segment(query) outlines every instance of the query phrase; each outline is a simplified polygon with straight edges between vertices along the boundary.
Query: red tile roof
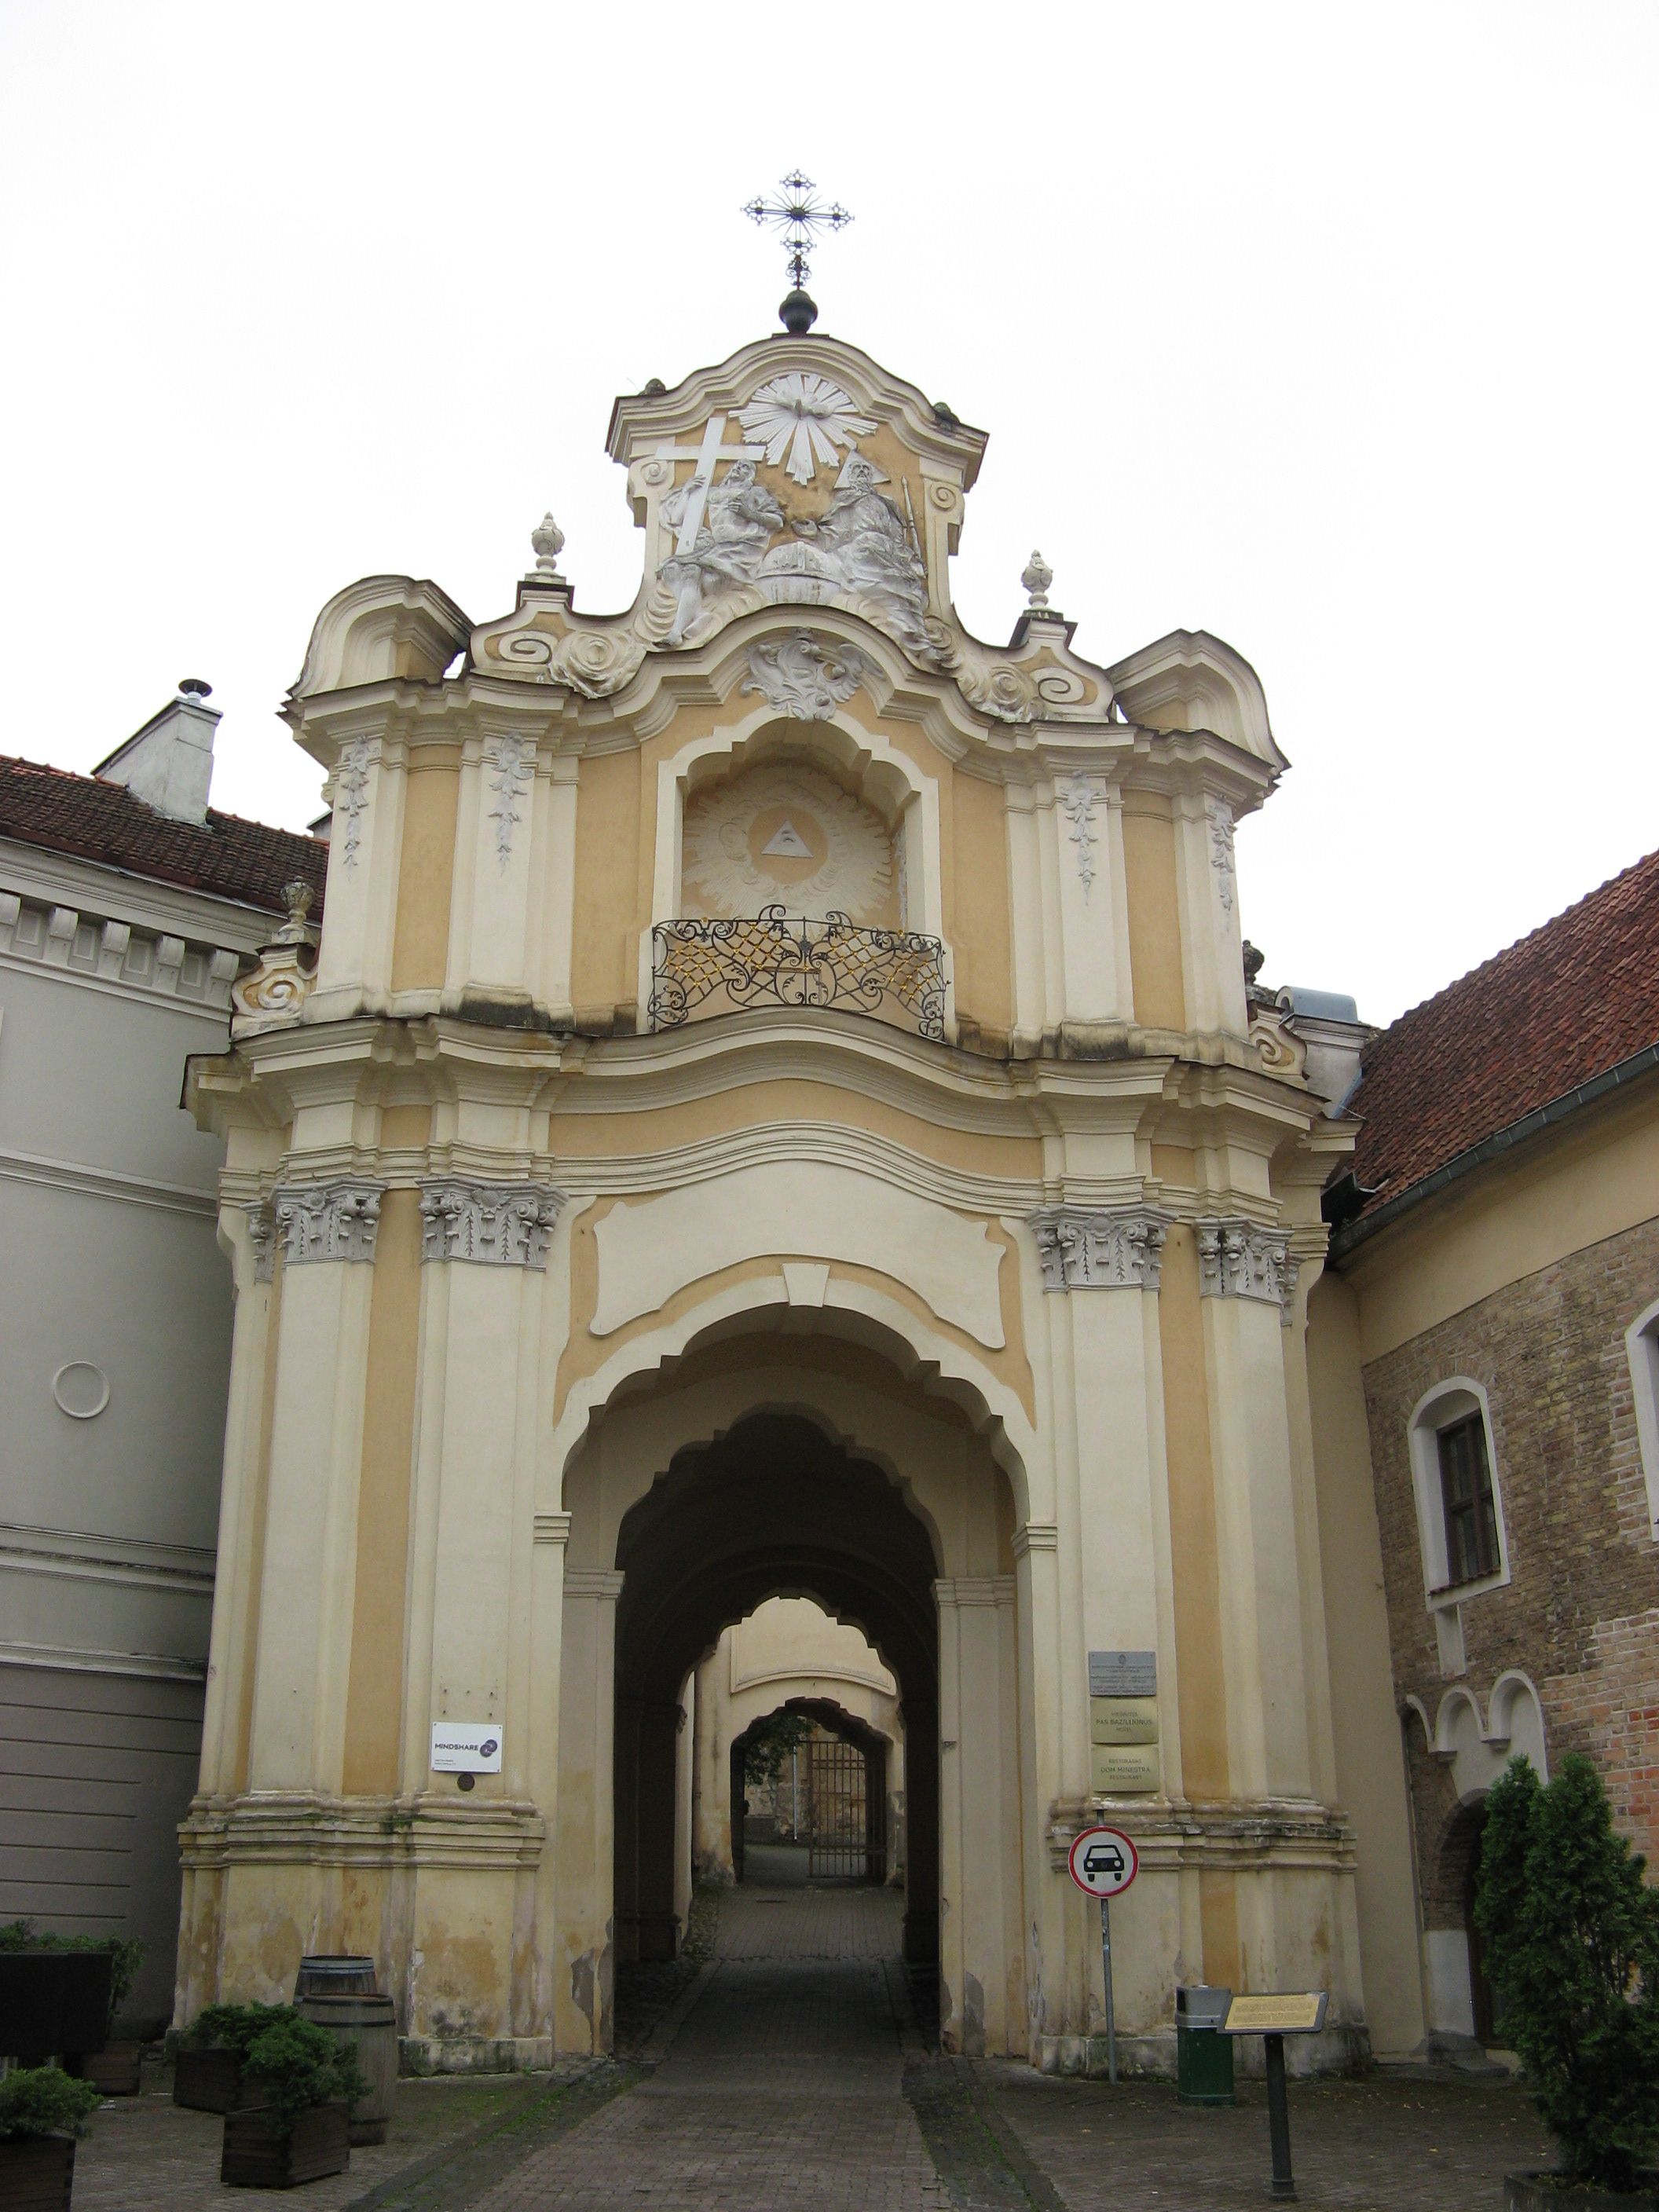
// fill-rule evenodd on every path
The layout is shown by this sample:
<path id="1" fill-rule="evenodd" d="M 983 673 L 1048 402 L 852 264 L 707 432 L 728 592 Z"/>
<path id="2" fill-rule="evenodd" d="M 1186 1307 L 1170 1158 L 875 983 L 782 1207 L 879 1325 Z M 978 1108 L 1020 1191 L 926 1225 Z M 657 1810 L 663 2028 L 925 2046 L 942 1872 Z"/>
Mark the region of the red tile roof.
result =
<path id="1" fill-rule="evenodd" d="M 1610 880 L 1550 921 L 1401 1017 L 1365 1047 L 1362 1080 L 1348 1105 L 1364 1121 L 1352 1166 L 1359 1184 L 1378 1189 L 1367 1211 L 1375 1212 L 1468 1149 L 1659 1041 L 1659 852 Z"/>
<path id="2" fill-rule="evenodd" d="M 76 856 L 133 874 L 278 913 L 284 911 L 282 886 L 299 877 L 311 883 L 317 895 L 313 918 L 320 910 L 328 848 L 315 839 L 210 809 L 203 824 L 173 819 L 156 811 L 118 784 L 11 757 L 0 756 L 0 836 Z"/>

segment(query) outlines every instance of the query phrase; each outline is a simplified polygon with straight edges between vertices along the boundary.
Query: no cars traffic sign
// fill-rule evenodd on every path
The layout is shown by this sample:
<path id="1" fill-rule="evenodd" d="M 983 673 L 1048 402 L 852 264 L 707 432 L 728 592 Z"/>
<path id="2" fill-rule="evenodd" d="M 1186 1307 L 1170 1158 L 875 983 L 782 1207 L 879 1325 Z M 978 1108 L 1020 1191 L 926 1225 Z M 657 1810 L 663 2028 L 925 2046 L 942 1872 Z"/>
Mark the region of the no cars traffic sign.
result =
<path id="1" fill-rule="evenodd" d="M 1102 1826 L 1087 1828 L 1076 1836 L 1068 1853 L 1068 1869 L 1074 1883 L 1086 1893 L 1105 1900 L 1127 1890 L 1138 1874 L 1138 1852 L 1133 1840 L 1120 1829 Z"/>

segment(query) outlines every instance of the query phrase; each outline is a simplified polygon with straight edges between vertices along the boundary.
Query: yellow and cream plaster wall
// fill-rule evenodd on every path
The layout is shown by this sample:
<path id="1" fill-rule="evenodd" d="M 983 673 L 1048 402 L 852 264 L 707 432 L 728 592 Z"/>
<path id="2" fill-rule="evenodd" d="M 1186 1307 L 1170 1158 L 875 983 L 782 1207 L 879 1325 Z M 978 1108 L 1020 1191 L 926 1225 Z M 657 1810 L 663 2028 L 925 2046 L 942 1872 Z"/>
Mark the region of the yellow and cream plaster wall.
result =
<path id="1" fill-rule="evenodd" d="M 1231 833 L 1283 769 L 1254 672 L 1216 639 L 1180 631 L 1105 669 L 1081 660 L 1038 581 L 1006 648 L 970 638 L 952 611 L 949 568 L 985 440 L 843 343 L 787 336 L 616 405 L 609 441 L 645 539 L 641 592 L 621 616 L 580 615 L 548 529 L 511 615 L 477 627 L 431 582 L 369 577 L 324 608 L 287 711 L 298 742 L 326 768 L 334 808 L 325 923 L 313 965 L 290 944 L 246 986 L 230 1053 L 192 1064 L 195 1111 L 226 1139 L 220 1220 L 239 1292 L 204 1753 L 185 1847 L 179 2018 L 216 1997 L 283 1996 L 304 1950 L 371 1950 L 397 1998 L 412 2065 L 524 2064 L 605 2045 L 615 1961 L 672 1942 L 672 1899 L 647 1898 L 630 1821 L 673 1741 L 672 1717 L 615 1688 L 653 1556 L 638 1537 L 694 1455 L 786 1432 L 881 1477 L 924 1565 L 887 1591 L 853 1521 L 778 1533 L 710 1592 L 696 1662 L 753 1602 L 789 1590 L 862 1622 L 900 1681 L 909 1753 L 908 1941 L 939 1951 L 946 2044 L 1083 2068 L 1104 2034 L 1097 1916 L 1064 1872 L 1071 1837 L 1100 1817 L 1132 1831 L 1144 1872 L 1114 1919 L 1117 2025 L 1151 2063 L 1170 2061 L 1176 1983 L 1330 1989 L 1324 2062 L 1415 2039 L 1394 1983 L 1398 1885 L 1376 1870 L 1404 1832 L 1372 1516 L 1316 1468 L 1308 1302 L 1325 1247 L 1318 1194 L 1351 1133 L 1312 1087 L 1291 1026 L 1246 1005 Z M 1089 1653 L 1156 1654 L 1155 1742 L 1127 1765 L 1101 1758 Z M 501 1765 L 466 1790 L 429 1763 L 442 1721 L 498 1729 Z"/>

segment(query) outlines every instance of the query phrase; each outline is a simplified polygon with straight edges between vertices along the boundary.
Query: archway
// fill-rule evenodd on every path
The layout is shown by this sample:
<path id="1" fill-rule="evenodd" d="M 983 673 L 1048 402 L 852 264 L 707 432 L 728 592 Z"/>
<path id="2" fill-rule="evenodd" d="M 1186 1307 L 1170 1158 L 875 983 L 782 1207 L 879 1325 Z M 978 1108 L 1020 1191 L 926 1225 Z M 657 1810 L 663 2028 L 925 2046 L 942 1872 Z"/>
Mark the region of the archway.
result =
<path id="1" fill-rule="evenodd" d="M 672 1957 L 680 1935 L 675 1904 L 676 1769 L 682 1683 L 722 1628 L 775 1595 L 804 1595 L 863 1630 L 897 1680 L 908 1756 L 908 1814 L 904 1950 L 913 1962 L 934 1961 L 939 1944 L 939 1640 L 934 1589 L 939 1568 L 929 1533 L 886 1474 L 796 1413 L 752 1413 L 716 1439 L 683 1448 L 621 1522 L 615 1559 L 623 1580 L 616 1617 L 614 1942 L 618 1963 Z"/>
<path id="2" fill-rule="evenodd" d="M 780 1719 L 798 1724 L 801 1736 L 790 1746 L 788 1792 L 794 1850 L 804 1856 L 798 1873 L 805 1881 L 884 1884 L 894 1868 L 902 1881 L 904 1863 L 890 1818 L 889 1739 L 828 1698 L 794 1697 L 758 1717 L 733 1739 L 730 1749 L 730 1819 L 736 1881 L 752 1878 L 762 1822 L 781 1826 L 777 1812 L 756 1811 L 757 1774 L 750 1749 L 765 1742 Z M 781 1762 L 777 1763 L 770 1792 L 775 1808 L 782 1779 Z"/>

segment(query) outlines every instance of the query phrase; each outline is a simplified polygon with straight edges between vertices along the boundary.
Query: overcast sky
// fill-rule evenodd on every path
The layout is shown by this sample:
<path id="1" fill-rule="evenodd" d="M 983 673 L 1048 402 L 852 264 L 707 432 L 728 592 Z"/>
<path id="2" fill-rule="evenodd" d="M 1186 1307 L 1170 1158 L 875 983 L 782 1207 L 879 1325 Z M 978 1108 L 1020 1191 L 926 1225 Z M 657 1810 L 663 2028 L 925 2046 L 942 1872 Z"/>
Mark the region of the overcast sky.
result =
<path id="1" fill-rule="evenodd" d="M 1659 843 L 1654 819 L 1655 194 L 1659 9 L 1607 0 L 1049 7 L 780 6 L 738 10 L 337 0 L 275 8 L 0 0 L 0 206 L 10 330 L 0 359 L 4 455 L 0 603 L 10 678 L 0 750 L 88 769 L 195 673 L 222 707 L 215 803 L 299 827 L 315 811 L 319 777 L 275 716 L 323 600 L 365 572 L 433 576 L 478 621 L 507 610 L 542 510 L 556 510 L 580 606 L 608 611 L 632 599 L 641 550 L 603 440 L 613 395 L 683 375 L 774 327 L 782 257 L 737 210 L 797 163 L 857 217 L 814 264 L 822 328 L 855 343 L 991 434 L 954 580 L 968 626 L 1000 642 L 1023 603 L 1018 571 L 1040 546 L 1083 653 L 1107 663 L 1181 625 L 1213 630 L 1258 668 L 1291 772 L 1239 837 L 1243 917 L 1272 980 L 1353 991 L 1367 1018 L 1389 1019 Z"/>

